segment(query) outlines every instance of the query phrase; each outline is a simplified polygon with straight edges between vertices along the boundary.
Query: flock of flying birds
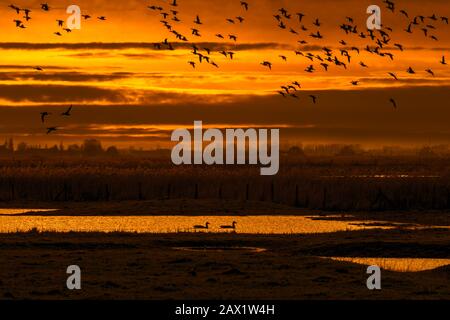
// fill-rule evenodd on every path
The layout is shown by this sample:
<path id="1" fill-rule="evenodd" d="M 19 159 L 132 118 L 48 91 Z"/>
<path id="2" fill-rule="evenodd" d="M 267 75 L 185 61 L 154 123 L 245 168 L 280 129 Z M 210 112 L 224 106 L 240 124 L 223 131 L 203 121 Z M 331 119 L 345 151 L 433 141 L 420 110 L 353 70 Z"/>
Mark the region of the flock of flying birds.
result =
<path id="1" fill-rule="evenodd" d="M 8 7 L 16 12 L 17 15 L 20 15 L 23 11 L 23 16 L 21 20 L 17 18 L 13 21 L 16 27 L 22 29 L 26 29 L 27 27 L 22 20 L 24 20 L 28 23 L 32 19 L 31 15 L 32 10 L 28 8 L 21 8 L 16 5 L 12 4 L 8 6 Z M 64 25 L 65 21 L 57 18 L 56 22 L 58 27 L 69 34 L 73 30 Z M 40 112 L 41 124 L 45 124 L 48 117 L 53 114 L 47 111 Z M 44 3 L 40 5 L 40 10 L 47 12 L 51 10 L 51 8 L 48 3 Z M 68 117 L 72 115 L 71 113 L 73 106 L 71 105 L 65 112 L 61 113 L 61 117 Z M 55 132 L 60 128 L 56 127 L 46 127 L 47 134 L 52 134 L 50 133 Z M 85 20 L 88 20 L 92 18 L 89 14 L 84 14 L 80 16 Z M 40 72 L 45 71 L 42 67 L 38 66 L 33 69 Z M 106 16 L 100 16 L 96 18 L 101 21 L 106 21 Z M 60 31 L 56 31 L 53 35 L 60 36 L 64 35 Z"/>
<path id="2" fill-rule="evenodd" d="M 379 30 L 370 30 L 366 28 L 359 30 L 352 17 L 346 17 L 345 21 L 339 28 L 348 36 L 353 36 L 359 39 L 364 39 L 368 42 L 365 48 L 350 45 L 348 40 L 340 40 L 338 49 L 333 49 L 326 47 L 322 47 L 322 54 L 315 54 L 295 49 L 295 55 L 302 57 L 310 62 L 304 71 L 311 74 L 322 68 L 327 72 L 333 66 L 346 70 L 349 65 L 356 60 L 354 52 L 358 57 L 363 50 L 383 58 L 394 60 L 394 55 L 391 51 L 392 47 L 403 52 L 406 48 L 401 43 L 393 43 L 391 38 L 392 28 L 385 26 Z M 300 46 L 309 45 L 305 37 L 309 37 L 315 41 L 321 40 L 325 38 L 320 29 L 322 23 L 319 18 L 313 18 L 311 26 L 305 23 L 307 16 L 301 12 L 292 13 L 281 7 L 273 16 L 278 28 L 297 36 L 304 38 L 297 41 Z M 448 25 L 448 17 L 433 14 L 429 16 L 418 16 L 410 17 L 407 11 L 402 9 L 398 11 L 401 16 L 409 21 L 404 31 L 409 34 L 417 32 L 423 32 L 424 36 L 434 41 L 440 41 L 433 33 L 437 28 L 437 23 Z M 172 0 L 167 9 L 158 5 L 147 6 L 150 10 L 158 12 L 163 17 L 160 21 L 164 28 L 174 35 L 177 41 L 189 42 L 188 38 L 176 30 L 176 26 L 182 22 L 176 9 L 178 5 L 177 0 Z M 206 62 L 219 69 L 219 65 L 213 61 L 210 48 L 198 48 L 194 41 L 192 45 L 192 54 L 198 58 L 198 62 L 191 60 L 187 62 L 195 69 L 198 63 Z M 298 94 L 302 87 L 298 81 L 293 81 L 280 87 L 277 93 L 284 97 L 300 98 Z M 203 22 L 199 15 L 196 15 L 191 32 L 191 37 L 202 37 L 201 27 Z M 233 25 L 244 23 L 246 17 L 240 16 L 225 18 L 226 22 Z M 156 43 L 154 48 L 174 50 L 174 45 L 166 39 L 161 43 Z M 237 43 L 238 36 L 234 34 L 223 35 L 219 33 L 214 36 L 220 40 L 231 40 Z M 395 2 L 388 0 L 382 0 L 388 10 L 395 14 L 397 11 Z M 232 60 L 236 53 L 228 50 L 220 50 L 220 54 Z M 265 59 L 260 64 L 269 70 L 273 69 L 274 63 Z M 241 6 L 246 13 L 251 6 L 245 1 L 240 1 Z M 392 71 L 386 74 L 394 80 L 399 80 L 399 76 Z M 430 67 L 423 71 L 434 77 L 435 73 Z M 315 105 L 319 98 L 314 95 L 308 95 Z M 394 108 L 398 108 L 395 98 L 390 98 L 390 102 Z M 418 73 L 410 66 L 405 73 L 412 74 Z M 365 62 L 360 61 L 358 65 L 362 68 L 370 68 Z M 360 80 L 352 80 L 349 85 L 357 86 L 360 84 Z M 288 62 L 288 57 L 284 55 L 278 55 L 283 62 Z M 443 55 L 439 62 L 443 65 L 447 65 L 446 59 Z M 297 26 L 291 28 L 293 22 Z"/>
<path id="3" fill-rule="evenodd" d="M 32 10 L 28 8 L 21 8 L 16 5 L 12 4 L 8 6 L 8 7 L 16 12 L 16 14 L 20 16 L 22 11 L 23 13 L 22 19 L 18 18 L 14 19 L 13 21 L 16 27 L 21 29 L 25 29 L 28 27 L 24 24 L 32 20 L 31 14 Z M 56 22 L 57 26 L 67 33 L 73 32 L 71 31 L 73 30 L 64 25 L 65 20 L 57 19 Z M 39 10 L 46 12 L 50 12 L 51 8 L 48 3 L 42 3 Z M 85 14 L 81 16 L 84 20 L 88 20 L 92 18 L 89 14 Z M 106 16 L 100 16 L 96 18 L 101 21 L 106 21 Z M 56 36 L 64 36 L 59 30 L 53 33 Z"/>
<path id="4" fill-rule="evenodd" d="M 300 49 L 294 51 L 295 56 L 305 58 L 309 63 L 304 72 L 311 74 L 323 68 L 326 73 L 332 66 L 346 71 L 348 66 L 357 59 L 355 55 L 359 56 L 362 51 L 387 59 L 394 60 L 393 49 L 403 51 L 407 49 L 401 44 L 393 42 L 391 38 L 392 28 L 385 26 L 379 30 L 359 29 L 352 17 L 346 17 L 345 22 L 340 25 L 340 29 L 347 37 L 352 36 L 360 41 L 364 39 L 367 43 L 365 48 L 350 45 L 348 40 L 340 40 L 338 49 L 334 49 L 324 46 L 319 54 L 304 52 Z M 200 49 L 195 41 L 189 41 L 187 36 L 178 31 L 183 22 L 180 18 L 177 0 L 169 0 L 168 8 L 156 5 L 149 5 L 148 9 L 157 13 L 161 16 L 161 24 L 176 40 L 172 44 L 167 37 L 164 41 L 154 44 L 155 49 L 166 50 L 175 50 L 176 42 L 191 42 L 193 59 L 187 63 L 195 69 L 199 63 L 205 62 L 216 68 L 220 67 L 213 59 L 213 49 L 205 46 Z M 314 17 L 311 24 L 306 23 L 307 15 L 301 12 L 292 13 L 281 7 L 273 16 L 278 28 L 302 39 L 297 41 L 299 46 L 308 45 L 307 37 L 317 41 L 325 38 L 320 29 L 323 24 L 319 18 Z M 387 9 L 394 14 L 398 14 L 409 22 L 403 31 L 409 34 L 416 33 L 421 33 L 430 40 L 439 41 L 435 33 L 438 23 L 448 25 L 448 17 L 433 14 L 429 16 L 417 16 L 411 17 L 406 10 L 397 10 L 394 2 L 389 0 L 383 0 Z M 298 99 L 302 86 L 297 80 L 281 86 L 277 93 L 285 98 L 290 97 Z M 225 18 L 226 22 L 231 25 L 243 24 L 246 20 L 245 14 L 251 9 L 248 1 L 240 1 L 241 13 L 234 17 Z M 190 25 L 190 37 L 197 39 L 202 37 L 202 28 L 205 24 L 198 13 Z M 229 41 L 237 43 L 239 35 L 218 33 L 214 35 L 218 40 L 227 41 L 221 48 L 231 48 Z M 13 5 L 8 6 L 18 14 L 24 13 L 23 19 L 27 22 L 32 19 L 30 15 L 31 10 Z M 223 49 L 217 52 L 231 61 L 237 54 L 229 49 Z M 271 71 L 275 64 L 265 59 L 259 64 Z M 73 30 L 64 27 L 64 20 L 57 19 L 57 24 L 63 31 L 70 32 Z M 401 78 L 392 71 L 386 74 L 396 82 Z M 26 28 L 22 20 L 18 19 L 14 20 L 17 28 Z M 315 95 L 308 95 L 313 104 L 317 103 L 319 97 Z M 41 4 L 40 10 L 49 11 L 50 7 L 47 3 Z M 41 112 L 41 120 L 44 124 L 49 112 Z M 412 75 L 419 72 L 410 67 L 405 72 Z M 436 76 L 431 67 L 423 71 L 432 76 Z M 390 98 L 390 102 L 394 108 L 398 108 L 395 98 Z M 289 57 L 279 54 L 280 61 L 287 62 Z M 360 61 L 358 65 L 362 68 L 370 68 L 365 62 Z M 71 116 L 72 105 L 62 116 Z M 447 65 L 446 59 L 443 55 L 439 62 L 443 65 Z M 360 85 L 360 80 L 354 80 L 349 84 L 356 86 Z M 47 134 L 56 131 L 57 127 L 47 128 Z M 106 21 L 106 16 L 98 16 L 97 20 Z M 86 20 L 91 19 L 90 14 L 81 16 Z M 62 32 L 56 31 L 55 36 L 62 36 Z M 38 71 L 43 71 L 42 67 L 34 67 Z"/>

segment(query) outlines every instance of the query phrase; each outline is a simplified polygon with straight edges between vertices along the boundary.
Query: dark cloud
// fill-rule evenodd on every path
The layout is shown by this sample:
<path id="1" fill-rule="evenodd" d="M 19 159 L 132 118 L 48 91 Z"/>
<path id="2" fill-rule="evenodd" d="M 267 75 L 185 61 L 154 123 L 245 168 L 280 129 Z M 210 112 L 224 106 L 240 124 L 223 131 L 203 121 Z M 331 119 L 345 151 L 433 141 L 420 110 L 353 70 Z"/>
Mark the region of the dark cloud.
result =
<path id="1" fill-rule="evenodd" d="M 49 72 L 41 73 L 37 72 L 33 73 L 4 72 L 0 72 L 0 81 L 23 81 L 27 80 L 44 81 L 61 81 L 74 82 L 95 81 L 102 82 L 106 81 L 110 81 L 132 77 L 134 73 L 122 73 L 100 74 L 94 74 L 75 72 L 70 72 L 48 73 Z"/>
<path id="2" fill-rule="evenodd" d="M 10 85 L 0 84 L 0 98 L 12 102 L 48 102 L 52 103 L 65 102 L 105 101 L 112 102 L 123 102 L 127 100 L 123 93 L 117 90 L 89 86 L 77 85 L 66 86 L 62 85 Z"/>
<path id="3" fill-rule="evenodd" d="M 139 49 L 158 50 L 155 46 L 156 43 L 142 42 L 128 42 L 106 43 L 101 42 L 81 43 L 39 43 L 17 42 L 4 42 L 0 44 L 0 49 L 40 50 L 52 50 L 56 49 L 73 50 L 112 50 L 135 49 Z M 231 49 L 235 51 L 271 49 L 292 49 L 292 46 L 286 44 L 274 43 L 230 43 L 206 42 L 173 42 L 172 45 L 174 49 L 191 49 L 194 44 L 200 48 L 207 47 L 213 50 L 229 50 Z M 162 50 L 168 50 L 167 46 L 162 45 Z"/>
<path id="4" fill-rule="evenodd" d="M 56 116 L 49 119 L 50 123 L 65 128 L 63 134 L 98 136 L 99 138 L 108 133 L 123 137 L 142 134 L 167 135 L 166 131 L 160 129 L 146 130 L 142 126 L 155 127 L 173 125 L 177 127 L 190 127 L 195 120 L 203 120 L 205 125 L 226 124 L 230 127 L 237 127 L 250 124 L 256 127 L 271 127 L 276 124 L 288 126 L 281 130 L 283 139 L 296 139 L 300 141 L 337 141 L 351 143 L 366 143 L 377 142 L 385 144 L 400 143 L 450 143 L 450 112 L 446 103 L 450 98 L 450 86 L 430 87 L 414 87 L 341 91 L 333 90 L 313 92 L 303 91 L 299 93 L 300 100 L 278 96 L 240 96 L 226 97 L 225 102 L 208 103 L 210 96 L 177 96 L 176 100 L 185 102 L 159 104 L 167 98 L 167 94 L 153 93 L 155 102 L 144 105 L 123 105 L 107 106 L 74 104 L 73 116 L 67 120 Z M 67 106 L 56 107 L 43 105 L 39 107 L 0 107 L 0 118 L 9 120 L 3 126 L 2 132 L 6 135 L 8 131 L 12 134 L 19 127 L 32 128 L 40 125 L 39 110 L 50 110 L 56 115 L 63 111 Z M 318 95 L 318 103 L 313 105 L 308 95 L 313 94 Z M 394 109 L 390 102 L 391 97 L 395 99 L 399 109 Z M 108 129 L 103 126 L 119 126 Z"/>
<path id="5" fill-rule="evenodd" d="M 24 69 L 29 70 L 33 70 L 33 69 L 38 66 L 24 65 L 0 65 L 0 70 L 20 70 Z M 50 66 L 43 65 L 39 66 L 45 70 L 67 70 L 71 68 L 60 66 Z"/>

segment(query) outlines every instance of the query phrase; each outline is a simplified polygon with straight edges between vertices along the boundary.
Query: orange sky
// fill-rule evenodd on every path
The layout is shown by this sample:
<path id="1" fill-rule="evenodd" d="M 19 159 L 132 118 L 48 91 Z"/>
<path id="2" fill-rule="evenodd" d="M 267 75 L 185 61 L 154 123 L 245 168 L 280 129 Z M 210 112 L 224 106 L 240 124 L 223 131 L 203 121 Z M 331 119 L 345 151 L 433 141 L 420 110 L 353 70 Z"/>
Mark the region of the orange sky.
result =
<path id="1" fill-rule="evenodd" d="M 450 115 L 447 110 L 450 75 L 449 66 L 438 63 L 444 54 L 450 61 L 449 26 L 442 21 L 427 19 L 422 27 L 415 27 L 412 35 L 404 32 L 410 20 L 398 12 L 404 8 L 411 16 L 450 16 L 450 6 L 446 0 L 427 1 L 425 10 L 422 1 L 396 1 L 396 14 L 389 12 L 381 1 L 301 1 L 249 0 L 250 7 L 247 13 L 240 5 L 239 0 L 221 1 L 178 0 L 178 23 L 168 18 L 174 29 L 188 37 L 189 43 L 181 44 L 162 26 L 159 12 L 146 9 L 147 5 L 163 6 L 165 12 L 170 12 L 169 1 L 51 1 L 49 12 L 40 11 L 40 1 L 15 1 L 18 7 L 31 9 L 31 18 L 24 29 L 16 28 L 13 20 L 24 18 L 8 7 L 10 2 L 0 1 L 0 53 L 2 58 L 0 65 L 0 137 L 11 137 L 29 142 L 70 143 L 95 136 L 109 144 L 129 144 L 148 147 L 166 143 L 172 127 L 192 125 L 193 120 L 201 120 L 211 125 L 229 124 L 235 126 L 282 126 L 281 138 L 289 141 L 388 144 L 406 143 L 413 144 L 450 142 L 450 126 L 444 120 Z M 392 28 L 391 42 L 384 51 L 394 53 L 395 61 L 362 51 L 372 41 L 346 34 L 338 28 L 350 16 L 361 31 L 365 31 L 366 9 L 369 4 L 378 4 L 383 8 L 382 19 L 384 26 Z M 333 65 L 326 73 L 317 59 L 313 62 L 295 54 L 295 50 L 324 57 L 323 46 L 329 47 L 343 61 L 338 49 L 360 48 L 362 53 L 351 52 L 352 61 L 347 70 Z M 82 29 L 67 33 L 57 26 L 56 19 L 66 19 L 65 8 L 72 4 L 80 5 L 83 14 L 90 14 L 94 19 L 82 22 Z M 278 27 L 274 16 L 282 6 L 293 15 L 285 23 L 300 34 L 295 35 Z M 303 84 L 298 99 L 281 97 L 276 91 L 293 81 Z M 212 50 L 210 58 L 219 65 L 218 69 L 206 63 L 200 64 L 190 47 L 194 42 L 205 56 L 204 46 Z M 177 50 L 155 50 L 152 42 L 161 42 L 167 38 Z M 69 120 L 56 116 L 70 104 L 75 105 L 74 114 Z M 48 124 L 40 124 L 39 111 L 54 111 Z M 216 38 L 216 33 L 237 35 L 237 43 Z M 58 126 L 62 130 L 51 136 L 45 136 L 45 126 Z M 435 35 L 439 42 L 426 37 L 420 29 L 427 25 L 430 35 Z M 229 24 L 226 18 L 245 17 L 244 23 Z M 319 30 L 325 37 L 321 40 L 314 40 L 308 35 Z M 220 54 L 221 50 L 236 52 L 232 61 Z M 259 64 L 265 60 L 273 62 L 272 72 Z M 191 36 L 190 29 L 195 26 L 200 30 L 201 37 Z M 405 45 L 404 53 L 391 47 L 395 42 Z M 312 63 L 317 70 L 312 75 L 303 70 Z M 388 100 L 393 96 L 400 107 L 395 111 Z M 295 12 L 304 12 L 306 16 L 300 25 Z M 309 94 L 319 96 L 318 105 L 312 105 Z M 197 13 L 204 24 L 196 26 L 193 22 Z M 311 23 L 318 17 L 323 25 L 319 29 Z M 399 82 L 388 76 L 388 72 L 397 73 Z M 106 22 L 94 18 L 100 15 L 107 16 Z M 297 40 L 307 40 L 307 45 L 298 45 Z M 189 65 L 188 61 L 196 61 L 196 70 Z M 424 71 L 429 68 L 434 71 L 434 77 Z M 410 66 L 417 74 L 405 73 Z M 34 70 L 35 65 L 43 67 L 43 72 Z M 358 86 L 352 86 L 349 81 L 360 81 Z M 370 68 L 362 68 L 358 63 L 362 61 Z M 307 32 L 300 31 L 301 24 L 308 28 Z M 62 33 L 61 38 L 53 34 L 58 30 Z M 281 60 L 280 55 L 287 56 L 287 62 Z M 344 39 L 347 46 L 339 44 Z"/>

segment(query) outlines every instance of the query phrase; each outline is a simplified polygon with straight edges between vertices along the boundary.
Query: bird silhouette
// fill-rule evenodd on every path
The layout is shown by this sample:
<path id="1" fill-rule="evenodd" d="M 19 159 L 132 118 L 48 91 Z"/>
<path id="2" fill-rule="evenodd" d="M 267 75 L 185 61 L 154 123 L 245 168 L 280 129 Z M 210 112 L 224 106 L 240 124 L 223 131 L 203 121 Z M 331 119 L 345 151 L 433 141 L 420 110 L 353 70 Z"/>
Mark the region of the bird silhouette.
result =
<path id="1" fill-rule="evenodd" d="M 309 95 L 309 96 L 312 100 L 313 104 L 316 104 L 317 102 L 317 98 L 318 100 L 317 96 L 313 95 Z"/>
<path id="2" fill-rule="evenodd" d="M 195 24 L 201 25 L 202 23 L 199 16 L 197 15 L 195 20 L 194 21 Z"/>
<path id="3" fill-rule="evenodd" d="M 248 2 L 242 1 L 240 2 L 241 6 L 246 10 L 244 11 L 248 11 L 249 7 L 249 6 Z"/>
<path id="4" fill-rule="evenodd" d="M 447 64 L 446 61 L 445 56 L 442 56 L 442 58 L 440 62 L 442 65 L 446 65 Z"/>
<path id="5" fill-rule="evenodd" d="M 43 123 L 45 122 L 47 117 L 51 115 L 51 113 L 44 111 L 46 112 L 41 112 L 40 114 L 41 118 L 41 122 Z"/>
<path id="6" fill-rule="evenodd" d="M 50 133 L 55 132 L 59 129 L 56 127 L 51 127 L 47 128 L 47 135 L 52 134 Z"/>
<path id="7" fill-rule="evenodd" d="M 305 14 L 301 13 L 297 13 L 296 15 L 298 16 L 299 20 L 300 24 L 305 16 Z"/>
<path id="8" fill-rule="evenodd" d="M 20 8 L 12 4 L 8 6 L 10 8 L 16 11 L 17 14 L 20 14 L 20 10 L 22 10 Z"/>
<path id="9" fill-rule="evenodd" d="M 391 73 L 387 73 L 396 80 L 398 80 L 398 78 L 395 73 L 389 72 Z"/>
<path id="10" fill-rule="evenodd" d="M 233 221 L 231 225 L 221 225 L 220 228 L 223 229 L 231 229 L 235 230 L 236 228 L 237 222 Z"/>
<path id="11" fill-rule="evenodd" d="M 72 104 L 65 112 L 61 113 L 61 116 L 71 116 L 71 111 L 73 107 Z"/>
<path id="12" fill-rule="evenodd" d="M 49 11 L 50 9 L 49 5 L 46 3 L 42 4 L 41 5 L 41 9 L 45 11 Z"/>
<path id="13" fill-rule="evenodd" d="M 272 63 L 271 63 L 268 61 L 264 61 L 260 64 L 262 65 L 269 68 L 271 71 L 272 69 Z"/>
<path id="14" fill-rule="evenodd" d="M 390 101 L 392 104 L 395 110 L 396 108 L 397 110 L 397 105 L 396 101 L 392 98 L 391 97 Z"/>
<path id="15" fill-rule="evenodd" d="M 209 229 L 210 222 L 209 224 L 209 222 L 205 222 L 207 223 L 203 226 L 204 225 L 195 225 L 192 227 L 196 230 L 200 230 Z"/>
<path id="16" fill-rule="evenodd" d="M 410 67 L 409 67 L 406 72 L 410 74 L 415 74 L 415 71 Z"/>

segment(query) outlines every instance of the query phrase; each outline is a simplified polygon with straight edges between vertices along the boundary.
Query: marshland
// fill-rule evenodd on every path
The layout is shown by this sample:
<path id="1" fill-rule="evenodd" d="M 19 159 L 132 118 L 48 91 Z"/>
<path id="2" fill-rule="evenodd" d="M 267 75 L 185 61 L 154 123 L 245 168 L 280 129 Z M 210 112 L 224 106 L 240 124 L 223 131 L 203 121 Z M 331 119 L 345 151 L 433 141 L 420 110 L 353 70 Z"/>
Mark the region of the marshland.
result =
<path id="1" fill-rule="evenodd" d="M 282 153 L 279 174 L 273 177 L 260 176 L 259 169 L 251 166 L 174 166 L 170 161 L 170 151 L 89 155 L 62 154 L 58 157 L 41 155 L 4 155 L 0 161 L 0 250 L 3 262 L 0 267 L 0 299 L 174 299 L 178 298 L 209 299 L 450 299 L 450 185 L 449 154 L 414 153 L 398 154 L 368 153 L 309 154 L 296 147 Z M 82 290 L 74 292 L 65 288 L 66 267 L 73 264 L 80 265 L 83 276 Z M 366 290 L 367 266 L 375 263 L 382 267 L 382 290 L 378 292 Z M 198 230 L 192 227 L 209 223 L 208 229 Z M 230 226 L 235 221 L 235 229 L 222 230 L 219 226 Z"/>

